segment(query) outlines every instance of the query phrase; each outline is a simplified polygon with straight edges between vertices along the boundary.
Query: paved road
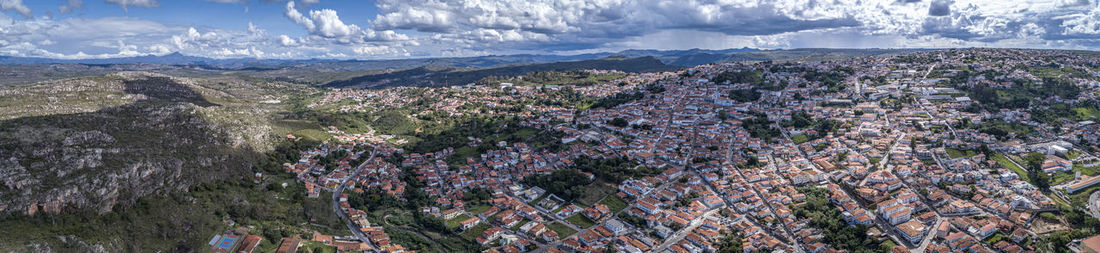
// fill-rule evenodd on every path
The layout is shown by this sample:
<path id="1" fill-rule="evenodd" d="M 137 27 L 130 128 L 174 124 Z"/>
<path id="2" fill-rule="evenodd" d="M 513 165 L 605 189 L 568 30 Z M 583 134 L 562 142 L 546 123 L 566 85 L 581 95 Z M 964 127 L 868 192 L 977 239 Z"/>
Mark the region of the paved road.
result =
<path id="1" fill-rule="evenodd" d="M 340 207 L 339 202 L 339 196 L 344 190 L 346 186 L 346 182 L 356 175 L 374 158 L 377 153 L 373 148 L 370 156 L 366 159 L 352 172 L 340 182 L 339 186 L 333 192 L 332 196 L 333 204 L 333 208 L 336 213 L 341 219 L 346 221 L 345 223 L 350 231 L 360 240 L 367 243 L 373 251 L 378 249 L 378 247 L 372 243 L 366 235 L 360 231 L 358 225 L 355 224 Z"/>
<path id="2" fill-rule="evenodd" d="M 672 236 L 668 238 L 661 244 L 653 248 L 652 252 L 661 252 L 672 244 L 672 243 L 677 242 L 684 238 L 689 233 L 695 229 L 702 225 L 703 221 L 710 217 L 720 209 L 717 208 L 712 208 L 701 215 L 692 220 L 690 224 L 683 229 L 679 230 Z"/>

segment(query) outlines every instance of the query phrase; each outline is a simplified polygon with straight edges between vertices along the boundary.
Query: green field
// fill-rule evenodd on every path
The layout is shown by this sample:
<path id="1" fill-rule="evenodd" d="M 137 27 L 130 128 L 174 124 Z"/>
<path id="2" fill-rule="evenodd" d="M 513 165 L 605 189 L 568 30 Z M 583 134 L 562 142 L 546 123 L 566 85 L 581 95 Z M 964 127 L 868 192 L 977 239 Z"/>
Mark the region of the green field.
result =
<path id="1" fill-rule="evenodd" d="M 557 222 L 555 222 L 548 224 L 547 227 L 558 234 L 559 239 L 563 239 L 569 236 L 578 232 L 578 231 L 575 230 L 561 223 Z"/>
<path id="2" fill-rule="evenodd" d="M 614 214 L 626 208 L 628 205 L 627 203 L 617 196 L 613 195 L 609 195 L 599 203 L 609 207 Z"/>
<path id="3" fill-rule="evenodd" d="M 594 225 L 596 223 L 587 217 L 581 214 L 578 214 L 573 216 L 566 219 L 566 220 L 575 225 L 582 228 L 588 228 Z"/>

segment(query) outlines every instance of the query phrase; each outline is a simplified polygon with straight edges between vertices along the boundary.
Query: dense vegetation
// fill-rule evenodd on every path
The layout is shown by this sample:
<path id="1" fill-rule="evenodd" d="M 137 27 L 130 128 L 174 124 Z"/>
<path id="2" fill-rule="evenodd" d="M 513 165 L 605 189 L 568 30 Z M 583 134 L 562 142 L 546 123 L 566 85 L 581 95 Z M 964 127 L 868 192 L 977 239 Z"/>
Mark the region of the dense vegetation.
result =
<path id="1" fill-rule="evenodd" d="M 752 86 L 759 86 L 763 85 L 765 81 L 761 72 L 757 71 L 749 70 L 745 70 L 743 71 L 738 71 L 734 72 L 730 71 L 725 71 L 720 73 L 711 79 L 711 83 L 712 82 L 719 84 L 723 84 L 727 82 L 734 84 L 748 84 Z"/>
<path id="2" fill-rule="evenodd" d="M 459 235 L 461 231 L 448 228 L 445 221 L 438 217 L 425 214 L 419 210 L 431 205 L 430 198 L 421 190 L 424 186 L 422 181 L 416 179 L 416 170 L 412 168 L 404 168 L 400 179 L 408 184 L 404 200 L 396 199 L 377 189 L 370 189 L 360 193 L 349 192 L 348 204 L 353 207 L 367 212 L 369 220 L 376 225 L 381 225 L 395 243 L 420 252 L 479 252 L 485 250 L 471 240 Z M 472 196 L 477 197 L 483 195 L 474 190 Z M 475 200 L 472 204 L 482 203 Z"/>
<path id="3" fill-rule="evenodd" d="M 742 121 L 742 127 L 746 129 L 750 134 L 751 137 L 761 139 L 767 141 L 771 141 L 771 139 L 779 137 L 781 134 L 780 130 L 771 126 L 772 122 L 767 117 L 767 115 L 760 113 L 753 113 L 753 117 Z"/>
<path id="4" fill-rule="evenodd" d="M 605 97 L 598 100 L 588 108 L 596 109 L 597 108 L 613 108 L 619 105 L 627 103 L 644 98 L 646 94 L 639 90 L 635 89 L 635 90 L 624 91 L 616 94 L 612 96 Z"/>
<path id="5" fill-rule="evenodd" d="M 803 76 L 807 81 L 815 82 L 819 82 L 826 87 L 828 92 L 837 92 L 841 91 L 845 88 L 845 84 L 843 82 L 844 78 L 854 73 L 853 69 L 849 67 L 838 67 L 830 71 L 819 71 L 810 69 L 805 72 Z"/>
<path id="6" fill-rule="evenodd" d="M 1002 108 L 1013 109 L 1026 108 L 1030 106 L 1033 101 L 1043 100 L 1057 96 L 1063 99 L 1075 99 L 1080 95 L 1081 91 L 1078 86 L 1064 79 L 1058 78 L 1044 78 L 1041 85 L 1029 81 L 1015 80 L 1015 84 L 1007 88 L 996 88 L 985 85 L 978 85 L 973 87 L 959 86 L 958 88 L 966 91 L 969 97 L 981 103 L 982 109 L 991 112 L 995 112 Z"/>
<path id="7" fill-rule="evenodd" d="M 834 132 L 844 125 L 842 122 L 832 119 L 814 119 L 813 116 L 802 110 L 791 115 L 791 120 L 780 122 L 780 125 L 787 127 L 792 127 L 798 129 L 811 129 L 816 131 L 818 135 L 812 136 L 814 139 L 819 138 L 824 136 L 828 133 Z"/>
<path id="8" fill-rule="evenodd" d="M 1028 173 L 1028 178 L 1031 183 L 1043 191 L 1049 191 L 1050 183 L 1050 176 L 1046 173 L 1042 171 L 1042 164 L 1046 159 L 1045 155 L 1038 153 L 1030 153 L 1024 157 L 1024 158 Z"/>
<path id="9" fill-rule="evenodd" d="M 565 133 L 520 126 L 518 120 L 492 117 L 477 117 L 466 119 L 457 123 L 452 127 L 436 133 L 430 133 L 426 132 L 416 133 L 413 137 L 419 141 L 412 143 L 405 148 L 409 153 L 422 153 L 439 151 L 448 147 L 456 148 L 455 154 L 448 158 L 448 164 L 464 164 L 466 158 L 475 156 L 496 148 L 496 142 L 503 141 L 509 143 L 522 142 L 526 143 L 532 148 L 538 150 L 547 150 L 551 152 L 557 152 L 566 147 L 560 140 Z M 475 147 L 469 145 L 471 141 L 468 137 L 483 138 L 483 143 Z"/>
<path id="10" fill-rule="evenodd" d="M 810 226 L 822 230 L 823 242 L 835 248 L 852 252 L 890 252 L 895 245 L 892 241 L 885 241 L 873 238 L 867 236 L 868 227 L 861 225 L 850 226 L 845 222 L 839 209 L 829 204 L 826 189 L 814 187 L 801 187 L 797 189 L 807 197 L 804 204 L 794 206 L 793 210 L 795 215 L 800 218 L 811 218 Z"/>
<path id="11" fill-rule="evenodd" d="M 760 92 L 754 89 L 736 89 L 738 90 L 733 90 L 729 92 L 728 96 L 732 99 L 736 101 L 741 103 L 750 102 L 758 100 L 761 96 Z"/>
<path id="12" fill-rule="evenodd" d="M 273 251 L 280 238 L 304 233 L 301 228 L 309 228 L 328 234 L 346 234 L 341 222 L 332 210 L 327 198 L 305 198 L 305 188 L 286 173 L 267 175 L 260 184 L 254 183 L 251 175 L 192 186 L 187 192 L 173 191 L 163 195 L 143 197 L 131 207 L 117 207 L 111 212 L 101 215 L 85 210 L 71 210 L 62 214 L 42 214 L 34 216 L 11 214 L 0 218 L 0 237 L 10 242 L 48 242 L 62 251 L 83 251 L 82 246 L 71 240 L 67 243 L 62 243 L 57 235 L 71 235 L 86 243 L 108 245 L 110 251 L 148 252 L 169 250 L 176 251 L 195 251 L 207 247 L 206 242 L 216 234 L 224 232 L 228 227 L 227 221 L 236 222 L 239 227 L 253 227 L 249 233 L 265 237 L 260 246 L 261 251 Z M 288 154 L 297 152 L 292 150 L 312 144 L 284 143 L 276 151 L 265 155 L 269 160 L 259 163 L 257 170 L 271 172 L 281 172 L 280 163 L 294 161 L 288 158 Z M 19 245 L 0 245 L 0 250 L 14 250 L 6 247 Z"/>
<path id="13" fill-rule="evenodd" d="M 655 175 L 663 171 L 663 170 L 648 168 L 644 166 L 639 166 L 635 163 L 620 157 L 609 158 L 605 159 L 594 159 L 586 156 L 578 157 L 574 162 L 574 167 L 587 172 L 594 174 L 597 179 L 617 184 L 629 178 L 637 178 Z"/>
<path id="14" fill-rule="evenodd" d="M 556 195 L 567 201 L 571 201 L 583 195 L 588 187 L 584 187 L 592 182 L 587 176 L 574 169 L 561 169 L 553 172 L 547 175 L 538 175 L 526 178 L 523 181 L 524 184 L 530 186 L 537 186 L 544 189 L 548 192 Z"/>

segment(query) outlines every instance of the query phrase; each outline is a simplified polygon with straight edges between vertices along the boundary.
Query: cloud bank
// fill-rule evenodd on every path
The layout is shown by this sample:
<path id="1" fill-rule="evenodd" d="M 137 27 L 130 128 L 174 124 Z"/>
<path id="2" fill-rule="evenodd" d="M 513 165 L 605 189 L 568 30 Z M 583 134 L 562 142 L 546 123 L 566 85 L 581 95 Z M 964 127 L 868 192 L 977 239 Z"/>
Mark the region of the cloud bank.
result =
<path id="1" fill-rule="evenodd" d="M 268 4 L 282 4 L 281 13 L 262 13 L 290 22 L 301 34 L 267 33 L 269 23 L 230 24 L 224 27 L 196 27 L 125 17 L 86 18 L 66 17 L 61 19 L 39 18 L 20 0 L 0 0 L 0 9 L 15 16 L 0 16 L 0 54 L 60 58 L 94 58 L 174 52 L 211 57 L 308 58 L 387 58 L 525 53 L 573 53 L 641 49 L 838 47 L 842 48 L 951 47 L 1021 47 L 1087 49 L 1100 47 L 1100 4 L 1093 0 L 1027 0 L 1008 2 L 987 0 L 829 0 L 398 0 L 376 0 L 372 14 L 331 8 L 317 8 L 318 1 L 276 1 Z M 161 4 L 154 0 L 104 0 L 122 7 L 158 8 Z M 81 0 L 72 0 L 57 9 L 63 14 L 85 7 Z M 245 0 L 207 0 L 211 2 L 250 4 Z"/>

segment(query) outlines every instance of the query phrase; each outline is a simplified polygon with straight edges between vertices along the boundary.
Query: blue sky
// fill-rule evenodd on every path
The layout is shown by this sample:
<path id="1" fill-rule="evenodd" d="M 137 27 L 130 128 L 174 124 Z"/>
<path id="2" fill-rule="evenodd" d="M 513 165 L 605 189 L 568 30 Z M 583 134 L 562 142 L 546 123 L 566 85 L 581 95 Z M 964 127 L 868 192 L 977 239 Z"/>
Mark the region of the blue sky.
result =
<path id="1" fill-rule="evenodd" d="M 373 59 L 464 56 L 526 53 L 565 54 L 642 49 L 804 48 L 809 47 L 853 48 L 1004 47 L 1086 49 L 1100 49 L 1100 3 L 1095 0 L 617 0 L 310 0 L 288 1 L 270 0 L 0 0 L 0 55 L 73 59 L 119 57 L 178 52 L 191 55 L 220 58 L 306 58 Z"/>

